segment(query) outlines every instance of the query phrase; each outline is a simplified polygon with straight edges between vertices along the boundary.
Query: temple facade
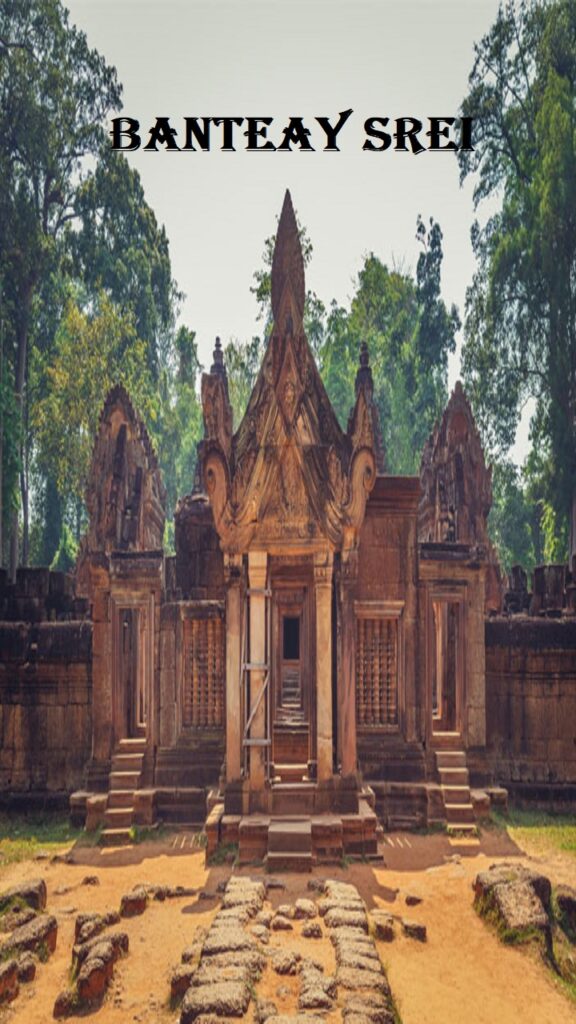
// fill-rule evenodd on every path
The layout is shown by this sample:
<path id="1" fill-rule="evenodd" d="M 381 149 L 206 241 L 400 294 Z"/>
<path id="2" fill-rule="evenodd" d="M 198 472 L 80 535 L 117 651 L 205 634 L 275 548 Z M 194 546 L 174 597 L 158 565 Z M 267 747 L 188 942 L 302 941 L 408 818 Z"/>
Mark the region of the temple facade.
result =
<path id="1" fill-rule="evenodd" d="M 90 828 L 102 825 L 104 842 L 127 841 L 133 826 L 163 821 L 206 824 L 210 851 L 219 842 L 238 843 L 242 860 L 264 857 L 277 868 L 347 853 L 376 854 L 378 829 L 446 824 L 449 829 L 473 831 L 477 816 L 506 795 L 501 783 L 522 795 L 546 786 L 566 803 L 576 799 L 576 583 L 562 565 L 537 568 L 532 595 L 519 568 L 505 591 L 487 529 L 492 483 L 468 401 L 459 382 L 424 449 L 418 477 L 387 474 L 367 346 L 360 349 L 354 403 L 345 432 L 334 414 L 302 326 L 305 297 L 304 268 L 294 210 L 287 192 L 278 225 L 271 277 L 273 328 L 243 419 L 235 432 L 223 354 L 217 339 L 211 370 L 201 378 L 204 429 L 193 492 L 179 501 L 175 513 L 175 556 L 164 555 L 165 491 L 150 439 L 126 392 L 119 386 L 108 395 L 100 418 L 87 495 L 90 521 L 73 581 L 44 570 L 20 570 L 16 587 L 0 582 L 0 637 L 9 656 L 0 668 L 1 724 L 0 793 L 27 790 L 71 793 L 72 812 Z M 30 739 L 36 731 L 45 738 L 39 750 Z"/>

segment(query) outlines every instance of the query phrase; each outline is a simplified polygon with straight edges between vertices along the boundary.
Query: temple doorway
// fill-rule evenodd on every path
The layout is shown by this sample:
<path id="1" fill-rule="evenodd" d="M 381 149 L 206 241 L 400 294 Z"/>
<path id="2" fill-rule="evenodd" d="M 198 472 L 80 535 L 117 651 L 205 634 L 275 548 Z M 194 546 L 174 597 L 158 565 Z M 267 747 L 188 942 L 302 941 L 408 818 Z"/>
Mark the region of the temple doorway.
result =
<path id="1" fill-rule="evenodd" d="M 288 575 L 273 577 L 272 597 L 272 761 L 274 765 L 274 776 L 277 781 L 298 781 L 308 776 L 313 755 L 313 664 L 310 588 L 308 580 L 292 573 Z"/>
<path id="2" fill-rule="evenodd" d="M 432 724 L 433 735 L 459 732 L 461 728 L 462 670 L 463 662 L 461 647 L 462 641 L 461 602 L 444 598 L 437 598 L 432 601 L 432 633 L 431 672 Z"/>
<path id="3" fill-rule="evenodd" d="M 116 619 L 115 642 L 116 653 L 115 662 L 116 667 L 114 692 L 115 720 L 115 740 L 145 736 L 147 713 L 147 692 L 148 652 L 147 607 L 142 604 L 116 607 Z"/>

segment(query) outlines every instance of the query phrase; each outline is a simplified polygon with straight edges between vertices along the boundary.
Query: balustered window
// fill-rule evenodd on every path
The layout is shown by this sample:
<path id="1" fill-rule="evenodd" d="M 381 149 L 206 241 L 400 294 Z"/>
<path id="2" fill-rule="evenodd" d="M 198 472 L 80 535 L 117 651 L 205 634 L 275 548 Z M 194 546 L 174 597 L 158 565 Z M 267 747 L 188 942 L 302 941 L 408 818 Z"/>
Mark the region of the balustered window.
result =
<path id="1" fill-rule="evenodd" d="M 398 615 L 391 616 L 364 612 L 356 617 L 356 711 L 358 727 L 398 727 L 399 717 L 399 648 L 400 619 Z"/>
<path id="2" fill-rule="evenodd" d="M 221 617 L 184 620 L 184 648 L 185 652 L 183 708 L 183 722 L 185 726 L 199 727 L 224 726 L 224 635 Z"/>

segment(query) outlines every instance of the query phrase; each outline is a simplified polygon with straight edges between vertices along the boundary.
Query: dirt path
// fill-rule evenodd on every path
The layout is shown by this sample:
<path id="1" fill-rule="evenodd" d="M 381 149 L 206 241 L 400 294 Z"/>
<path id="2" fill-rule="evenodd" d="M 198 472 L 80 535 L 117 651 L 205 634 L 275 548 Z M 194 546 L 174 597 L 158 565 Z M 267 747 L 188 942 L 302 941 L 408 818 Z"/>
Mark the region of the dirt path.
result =
<path id="1" fill-rule="evenodd" d="M 502 946 L 472 909 L 471 881 L 476 873 L 504 856 L 518 855 L 518 850 L 500 837 L 486 837 L 479 853 L 474 847 L 456 855 L 445 836 L 387 836 L 384 867 L 357 864 L 314 872 L 319 877 L 339 877 L 356 885 L 369 906 L 426 923 L 429 938 L 426 945 L 398 936 L 393 943 L 378 945 L 404 1024 L 569 1024 L 576 1021 L 576 1007 L 557 987 L 545 966 L 524 950 Z M 16 1001 L 0 1013 L 0 1019 L 18 1024 L 50 1024 L 55 997 L 67 984 L 76 912 L 118 909 L 121 895 L 138 883 L 182 885 L 214 892 L 218 883 L 230 875 L 231 867 L 204 868 L 203 853 L 152 843 L 121 852 L 78 848 L 73 855 L 77 863 L 24 862 L 3 871 L 0 888 L 20 879 L 44 876 L 48 889 L 48 908 L 60 921 L 56 953 L 46 965 L 39 965 L 37 978 L 31 985 L 23 986 Z M 174 1024 L 179 1015 L 168 1006 L 170 970 L 179 963 L 182 950 L 192 942 L 197 928 L 208 924 L 217 910 L 218 900 L 189 897 L 160 903 L 152 901 L 143 915 L 122 923 L 130 938 L 130 954 L 116 965 L 114 982 L 102 1007 L 89 1018 L 100 1024 Z M 281 1012 L 295 1011 L 295 986 L 288 982 L 283 996 L 276 996 L 280 981 L 268 968 L 257 990 L 262 997 L 274 998 Z M 309 876 L 285 875 L 286 891 L 269 893 L 273 907 L 305 895 Z M 556 881 L 574 881 L 574 859 L 557 857 L 537 862 Z M 332 951 L 326 938 L 317 943 L 312 954 L 331 967 Z M 300 948 L 300 927 L 273 940 Z M 421 895 L 423 902 L 414 908 L 405 906 L 406 893 Z M 86 874 L 97 874 L 99 886 L 81 885 Z M 261 869 L 252 868 L 241 873 L 262 876 Z"/>

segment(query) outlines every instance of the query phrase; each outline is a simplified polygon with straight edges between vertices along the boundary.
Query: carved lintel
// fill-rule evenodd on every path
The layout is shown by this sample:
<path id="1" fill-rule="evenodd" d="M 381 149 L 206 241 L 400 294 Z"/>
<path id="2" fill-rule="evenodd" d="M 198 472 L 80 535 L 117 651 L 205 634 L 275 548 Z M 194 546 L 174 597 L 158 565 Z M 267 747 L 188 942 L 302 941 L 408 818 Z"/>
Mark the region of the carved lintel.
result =
<path id="1" fill-rule="evenodd" d="M 238 586 L 242 583 L 243 565 L 242 554 L 224 553 L 224 571 L 225 581 L 227 586 Z"/>
<path id="2" fill-rule="evenodd" d="M 334 558 L 332 551 L 316 552 L 314 556 L 314 584 L 316 588 L 323 587 L 331 587 L 333 574 Z"/>

